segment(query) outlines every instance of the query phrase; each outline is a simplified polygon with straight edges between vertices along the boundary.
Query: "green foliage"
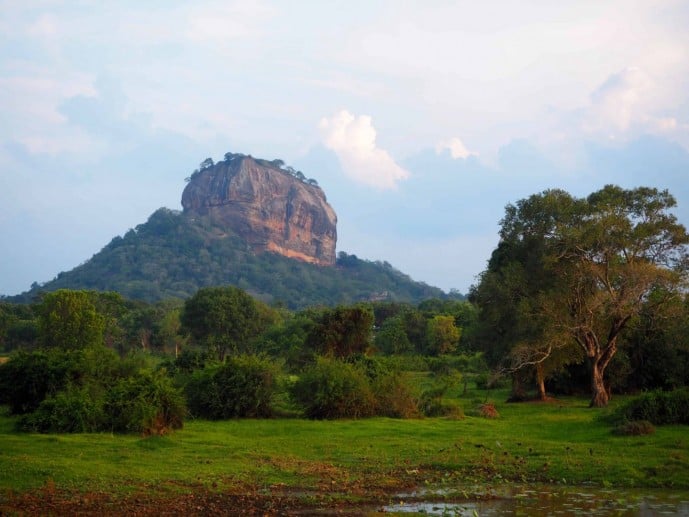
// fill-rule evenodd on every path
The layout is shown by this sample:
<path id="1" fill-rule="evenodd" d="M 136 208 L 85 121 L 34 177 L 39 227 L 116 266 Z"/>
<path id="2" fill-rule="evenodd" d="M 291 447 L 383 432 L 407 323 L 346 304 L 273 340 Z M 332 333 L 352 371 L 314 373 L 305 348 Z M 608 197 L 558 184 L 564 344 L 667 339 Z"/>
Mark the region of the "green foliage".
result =
<path id="1" fill-rule="evenodd" d="M 455 326 L 455 320 L 453 316 L 445 315 L 436 315 L 428 321 L 427 330 L 428 352 L 432 355 L 448 354 L 455 351 L 461 335 L 461 330 Z"/>
<path id="2" fill-rule="evenodd" d="M 657 304 L 667 298 L 661 290 L 651 293 L 638 318 L 632 321 L 629 330 L 625 335 L 623 350 L 626 354 L 631 371 L 626 379 L 625 388 L 631 390 L 647 390 L 660 389 L 667 391 L 689 385 L 689 295 L 670 297 L 665 304 Z"/>
<path id="3" fill-rule="evenodd" d="M 294 399 L 304 410 L 305 415 L 309 418 L 318 419 L 351 418 L 360 418 L 375 415 L 377 403 L 367 375 L 362 368 L 335 358 L 319 357 L 314 365 L 307 368 L 292 387 L 291 394 Z"/>
<path id="4" fill-rule="evenodd" d="M 314 320 L 314 312 L 306 310 L 295 314 L 289 314 L 272 325 L 253 343 L 256 349 L 273 356 L 280 356 L 286 360 L 286 365 L 294 371 L 298 371 L 302 367 L 313 360 L 313 351 L 305 350 L 304 343 L 316 324 Z"/>
<path id="5" fill-rule="evenodd" d="M 391 372 L 379 376 L 371 380 L 372 387 L 377 403 L 377 414 L 381 416 L 385 416 L 393 418 L 414 418 L 420 416 L 418 399 L 415 395 L 412 386 L 410 376 L 404 373 Z"/>
<path id="6" fill-rule="evenodd" d="M 164 366 L 171 375 L 179 373 L 185 374 L 189 374 L 201 369 L 205 368 L 207 364 L 211 363 L 212 359 L 207 351 L 197 349 L 187 348 L 182 351 L 174 360 L 166 362 Z"/>
<path id="7" fill-rule="evenodd" d="M 11 351 L 21 347 L 27 348 L 32 346 L 36 343 L 39 334 L 37 321 L 31 306 L 20 304 L 16 304 L 0 302 L 0 351 Z"/>
<path id="8" fill-rule="evenodd" d="M 325 309 L 315 318 L 315 324 L 310 330 L 305 343 L 307 349 L 326 355 L 343 358 L 356 354 L 366 353 L 370 346 L 374 319 L 373 312 L 370 307 L 359 305 L 357 306 L 339 306 L 333 309 Z"/>
<path id="9" fill-rule="evenodd" d="M 422 414 L 428 417 L 436 417 L 440 416 L 458 418 L 462 418 L 464 414 L 460 406 L 456 401 L 444 399 L 448 389 L 448 385 L 444 384 L 438 384 L 425 390 L 419 399 L 418 406 Z"/>
<path id="10" fill-rule="evenodd" d="M 375 345 L 378 350 L 385 354 L 392 355 L 405 354 L 413 351 L 413 346 L 407 336 L 403 316 L 394 316 L 385 320 L 375 334 Z"/>
<path id="11" fill-rule="evenodd" d="M 385 263 L 368 261 L 340 252 L 337 267 L 323 267 L 301 262 L 271 253 L 255 254 L 240 237 L 224 228 L 216 226 L 212 220 L 196 216 L 192 217 L 164 208 L 153 213 L 147 221 L 112 241 L 85 263 L 68 272 L 60 273 L 55 279 L 10 300 L 28 302 L 41 291 L 52 291 L 63 288 L 119 292 L 127 298 L 152 302 L 170 298 L 187 299 L 204 286 L 234 285 L 242 288 L 266 303 L 281 303 L 292 309 L 321 305 L 349 304 L 370 299 L 374 294 L 387 293 L 388 299 L 415 303 L 426 298 L 445 296 L 441 290 L 413 280 Z"/>
<path id="12" fill-rule="evenodd" d="M 180 318 L 183 330 L 191 335 L 192 339 L 199 345 L 206 347 L 208 351 L 215 354 L 218 359 L 222 361 L 228 349 L 235 353 L 247 352 L 250 340 L 258 335 L 265 327 L 260 315 L 257 302 L 243 290 L 232 286 L 200 289 L 195 295 L 186 301 Z"/>
<path id="13" fill-rule="evenodd" d="M 580 361 L 578 354 L 585 356 L 590 366 L 592 393 L 591 406 L 607 406 L 608 394 L 604 380 L 606 369 L 617 352 L 622 333 L 642 311 L 647 299 L 659 290 L 667 294 L 677 293 L 681 287 L 688 256 L 689 234 L 669 211 L 676 205 L 674 198 L 666 191 L 642 187 L 626 190 L 611 184 L 585 198 L 578 199 L 561 190 L 549 190 L 507 206 L 505 216 L 501 222 L 500 241 L 471 297 L 480 308 L 478 336 L 490 361 L 513 371 L 534 367 L 539 381 L 568 364 Z M 659 297 L 655 301 L 661 305 L 670 299 Z"/>
<path id="14" fill-rule="evenodd" d="M 24 431 L 46 433 L 84 433 L 108 430 L 107 419 L 104 409 L 104 400 L 90 391 L 87 386 L 78 388 L 71 386 L 43 400 L 34 412 L 24 415 L 17 426 Z"/>
<path id="15" fill-rule="evenodd" d="M 9 361 L 0 366 L 0 392 L 1 402 L 9 405 L 12 414 L 22 414 L 34 412 L 45 398 L 54 395 L 71 383 L 78 384 L 84 375 L 84 352 L 75 350 L 51 349 L 31 352 L 19 351 L 12 356 Z"/>
<path id="16" fill-rule="evenodd" d="M 614 418 L 623 421 L 633 421 L 646 420 L 655 425 L 682 424 L 689 425 L 689 389 L 685 388 L 668 392 L 656 391 L 646 393 L 627 402 L 618 408 L 614 414 Z"/>
<path id="17" fill-rule="evenodd" d="M 194 416 L 217 420 L 241 417 L 250 417 L 255 418 L 272 416 L 272 400 L 276 393 L 279 368 L 274 362 L 262 357 L 247 355 L 228 357 L 224 364 L 196 372 L 185 387 L 190 411 Z"/>
<path id="18" fill-rule="evenodd" d="M 164 372 L 152 373 L 141 368 L 147 366 L 141 356 L 132 356 L 120 360 L 112 350 L 100 347 L 78 350 L 66 350 L 54 348 L 28 352 L 20 351 L 14 354 L 9 361 L 0 366 L 0 391 L 2 402 L 8 404 L 12 413 L 24 415 L 18 424 L 23 430 L 43 432 L 77 432 L 118 431 L 157 434 L 180 427 L 184 416 L 184 400 Z"/>
<path id="19" fill-rule="evenodd" d="M 37 309 L 39 318 L 40 340 L 45 346 L 67 349 L 74 349 L 85 348 L 102 345 L 105 326 L 104 317 L 98 313 L 90 298 L 89 292 L 83 291 L 75 291 L 62 289 L 57 291 L 46 294 Z"/>
<path id="20" fill-rule="evenodd" d="M 108 417 L 108 423 L 113 431 L 120 432 L 131 432 L 146 435 L 162 435 L 167 433 L 171 430 L 181 428 L 186 414 L 186 407 L 183 395 L 173 384 L 164 371 L 152 372 L 143 371 L 133 376 L 123 378 L 108 392 L 105 400 L 104 409 Z"/>

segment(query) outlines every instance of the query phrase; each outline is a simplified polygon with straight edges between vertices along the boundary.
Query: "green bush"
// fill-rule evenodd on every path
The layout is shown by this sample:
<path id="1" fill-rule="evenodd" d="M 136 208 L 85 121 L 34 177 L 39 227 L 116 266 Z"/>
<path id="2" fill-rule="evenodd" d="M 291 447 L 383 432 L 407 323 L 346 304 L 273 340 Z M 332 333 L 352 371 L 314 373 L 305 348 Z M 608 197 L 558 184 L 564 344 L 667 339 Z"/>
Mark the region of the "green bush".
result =
<path id="1" fill-rule="evenodd" d="M 372 381 L 372 386 L 376 400 L 377 408 L 377 414 L 384 416 L 395 418 L 414 418 L 420 416 L 417 398 L 414 395 L 408 376 L 401 373 L 388 373 L 377 378 Z"/>
<path id="2" fill-rule="evenodd" d="M 656 391 L 646 393 L 629 401 L 623 405 L 614 413 L 618 421 L 633 421 L 646 420 L 655 425 L 678 424 L 689 424 L 689 389 L 683 389 L 668 392 Z"/>
<path id="3" fill-rule="evenodd" d="M 107 419 L 103 407 L 103 399 L 96 396 L 86 388 L 80 388 L 68 387 L 68 388 L 42 401 L 37 410 L 32 413 L 23 416 L 18 423 L 18 427 L 22 430 L 31 432 L 74 433 L 97 432 L 107 428 Z"/>
<path id="4" fill-rule="evenodd" d="M 190 410 L 194 416 L 212 419 L 223 419 L 239 417 L 272 417 L 272 400 L 277 390 L 277 380 L 279 369 L 275 363 L 265 358 L 249 355 L 230 357 L 225 363 L 216 367 L 195 372 L 185 388 Z"/>
<path id="5" fill-rule="evenodd" d="M 165 370 L 156 372 L 141 372 L 134 376 L 121 379 L 106 396 L 105 409 L 111 429 L 118 432 L 132 432 L 147 435 L 162 435 L 173 429 L 178 429 L 182 427 L 186 409 L 184 398 L 181 392 L 173 386 L 172 382 L 166 375 Z"/>
<path id="6" fill-rule="evenodd" d="M 0 403 L 9 404 L 11 414 L 23 414 L 30 413 L 37 409 L 43 400 L 54 395 L 71 383 L 79 384 L 85 373 L 83 351 L 69 351 L 58 349 L 50 349 L 31 352 L 20 351 L 13 355 L 10 360 L 0 366 Z"/>
<path id="7" fill-rule="evenodd" d="M 323 357 L 319 357 L 315 364 L 305 370 L 291 389 L 291 394 L 295 402 L 303 408 L 306 416 L 315 419 L 356 418 L 371 416 L 376 413 L 377 403 L 365 371 L 359 366 L 336 359 Z"/>

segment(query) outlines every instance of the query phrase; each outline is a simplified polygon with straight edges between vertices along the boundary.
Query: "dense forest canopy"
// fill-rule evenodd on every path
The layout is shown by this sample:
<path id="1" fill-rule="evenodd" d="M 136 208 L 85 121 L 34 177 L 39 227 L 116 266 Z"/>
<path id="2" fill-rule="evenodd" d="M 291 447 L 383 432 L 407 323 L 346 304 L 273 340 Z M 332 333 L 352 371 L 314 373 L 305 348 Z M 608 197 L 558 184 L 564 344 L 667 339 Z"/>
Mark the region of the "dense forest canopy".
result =
<path id="1" fill-rule="evenodd" d="M 323 267 L 294 260 L 272 253 L 256 253 L 238 236 L 213 224 L 211 220 L 198 217 L 189 217 L 179 212 L 162 208 L 153 213 L 148 221 L 115 238 L 90 260 L 70 271 L 58 274 L 56 278 L 8 300 L 29 302 L 40 292 L 64 288 L 115 291 L 129 298 L 152 302 L 173 298 L 184 300 L 203 287 L 233 285 L 270 304 L 279 304 L 295 309 L 316 305 L 334 305 L 374 299 L 381 299 L 415 303 L 428 298 L 441 297 L 464 298 L 458 293 L 445 294 L 442 290 L 413 280 L 386 262 L 362 260 L 355 255 L 339 252 L 336 267 Z"/>

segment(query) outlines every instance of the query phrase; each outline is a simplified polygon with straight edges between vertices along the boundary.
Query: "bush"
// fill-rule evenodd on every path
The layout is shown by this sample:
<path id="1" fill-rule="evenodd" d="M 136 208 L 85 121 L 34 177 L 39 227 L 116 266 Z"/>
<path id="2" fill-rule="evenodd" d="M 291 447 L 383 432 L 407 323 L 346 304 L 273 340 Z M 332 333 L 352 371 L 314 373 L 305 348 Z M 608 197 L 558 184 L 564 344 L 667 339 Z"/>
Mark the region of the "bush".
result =
<path id="1" fill-rule="evenodd" d="M 495 407 L 493 403 L 484 403 L 479 406 L 478 411 L 479 415 L 485 418 L 491 419 L 500 417 L 499 413 Z"/>
<path id="2" fill-rule="evenodd" d="M 9 404 L 11 414 L 23 414 L 30 413 L 37 409 L 43 400 L 50 396 L 53 396 L 71 382 L 78 383 L 84 375 L 84 356 L 82 351 L 67 351 L 59 349 L 50 349 L 31 352 L 20 351 L 12 356 L 10 360 L 0 366 L 0 403 Z"/>
<path id="3" fill-rule="evenodd" d="M 418 405 L 419 409 L 424 415 L 429 417 L 446 416 L 458 418 L 463 418 L 464 414 L 462 408 L 454 401 L 442 400 L 450 387 L 448 383 L 439 383 L 423 392 L 420 398 Z"/>
<path id="4" fill-rule="evenodd" d="M 435 396 L 431 391 L 426 391 L 421 397 L 419 401 L 419 409 L 426 417 L 444 417 L 463 418 L 465 413 L 456 401 L 444 400 L 440 397 Z"/>
<path id="5" fill-rule="evenodd" d="M 173 429 L 178 429 L 182 427 L 186 409 L 184 399 L 180 391 L 173 386 L 165 371 L 152 372 L 141 372 L 137 375 L 120 380 L 107 395 L 104 409 L 108 416 L 110 426 L 113 431 L 122 432 L 133 432 L 145 435 L 163 435 Z"/>
<path id="6" fill-rule="evenodd" d="M 203 369 L 211 360 L 211 358 L 207 351 L 203 350 L 184 349 L 175 359 L 172 363 L 173 366 L 172 373 L 182 372 L 183 373 L 191 373 L 197 370 Z"/>
<path id="7" fill-rule="evenodd" d="M 613 429 L 614 434 L 622 436 L 634 436 L 647 435 L 655 433 L 655 428 L 652 423 L 646 420 L 624 422 Z"/>
<path id="8" fill-rule="evenodd" d="M 420 416 L 418 405 L 418 401 L 414 395 L 407 375 L 401 374 L 389 373 L 373 380 L 373 389 L 378 409 L 377 414 L 393 418 L 412 418 Z"/>
<path id="9" fill-rule="evenodd" d="M 277 389 L 277 378 L 279 369 L 275 363 L 262 357 L 243 355 L 229 358 L 225 363 L 215 368 L 198 371 L 194 374 L 185 389 L 191 413 L 195 416 L 212 419 L 223 419 L 239 417 L 272 417 L 272 401 Z"/>
<path id="10" fill-rule="evenodd" d="M 689 388 L 667 392 L 656 391 L 646 393 L 629 401 L 620 407 L 614 414 L 618 421 L 633 421 L 646 420 L 655 425 L 678 424 L 689 424 Z"/>
<path id="11" fill-rule="evenodd" d="M 376 413 L 376 400 L 367 377 L 362 368 L 336 359 L 320 357 L 315 364 L 306 369 L 291 389 L 291 395 L 297 404 L 303 408 L 306 416 L 313 419 L 358 418 L 371 416 Z"/>
<path id="12" fill-rule="evenodd" d="M 103 402 L 102 398 L 95 397 L 87 388 L 69 388 L 43 400 L 35 412 L 23 416 L 18 423 L 18 427 L 22 430 L 32 432 L 75 433 L 96 432 L 107 428 L 107 419 L 103 409 Z"/>

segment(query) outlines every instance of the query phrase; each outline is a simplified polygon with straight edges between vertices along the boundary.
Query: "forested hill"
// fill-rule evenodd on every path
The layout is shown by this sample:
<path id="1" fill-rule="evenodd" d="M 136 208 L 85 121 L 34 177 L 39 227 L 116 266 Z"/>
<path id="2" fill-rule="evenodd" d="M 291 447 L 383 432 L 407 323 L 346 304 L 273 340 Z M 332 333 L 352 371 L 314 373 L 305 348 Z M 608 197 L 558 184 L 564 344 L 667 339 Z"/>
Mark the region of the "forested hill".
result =
<path id="1" fill-rule="evenodd" d="M 335 267 L 324 267 L 302 262 L 269 252 L 255 254 L 245 240 L 226 229 L 213 225 L 208 219 L 162 208 L 151 215 L 147 222 L 114 239 L 87 262 L 68 272 L 62 272 L 55 279 L 8 300 L 19 302 L 32 300 L 40 291 L 51 291 L 62 288 L 108 290 L 116 291 L 127 297 L 151 302 L 172 297 L 186 299 L 203 286 L 235 285 L 268 303 L 280 303 L 289 308 L 295 309 L 316 305 L 331 305 L 367 300 L 391 300 L 415 303 L 428 298 L 442 298 L 448 296 L 442 290 L 414 281 L 385 262 L 371 262 L 340 252 Z"/>

